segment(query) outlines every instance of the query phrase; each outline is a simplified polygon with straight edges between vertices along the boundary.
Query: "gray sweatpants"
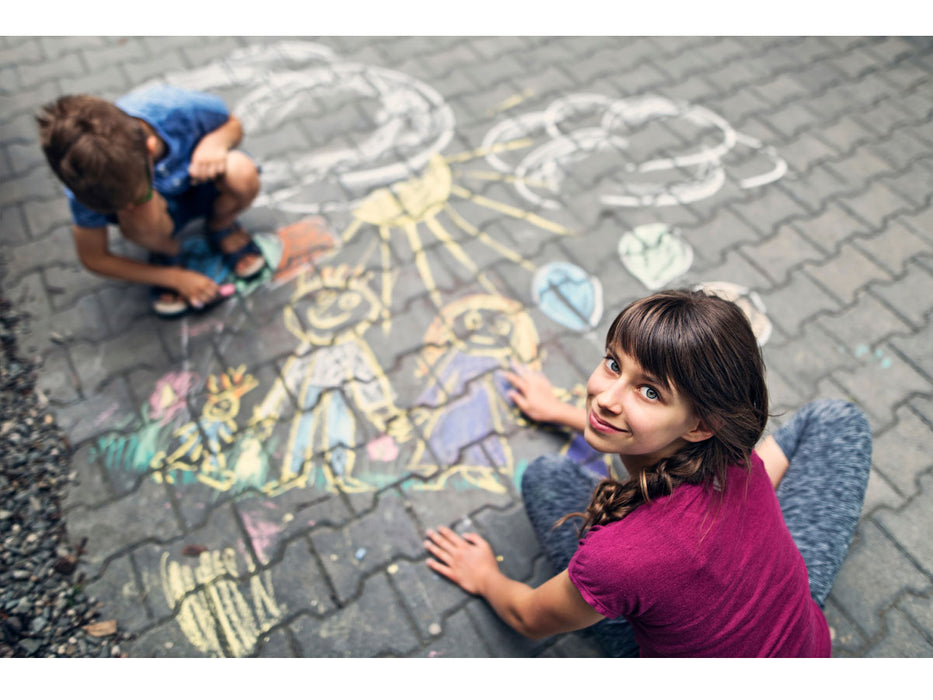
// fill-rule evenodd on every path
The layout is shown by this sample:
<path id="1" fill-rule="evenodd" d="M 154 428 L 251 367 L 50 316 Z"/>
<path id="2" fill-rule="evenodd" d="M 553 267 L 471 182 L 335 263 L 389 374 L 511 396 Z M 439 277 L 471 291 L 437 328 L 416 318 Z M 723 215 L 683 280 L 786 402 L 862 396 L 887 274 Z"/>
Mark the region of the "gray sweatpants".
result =
<path id="1" fill-rule="evenodd" d="M 806 405 L 774 433 L 774 438 L 789 460 L 790 465 L 777 490 L 777 497 L 788 528 L 806 563 L 812 597 L 822 608 L 845 557 L 859 519 L 870 470 L 872 439 L 868 423 L 861 411 L 850 403 L 837 400 L 820 400 Z M 554 523 L 567 513 L 584 511 L 599 477 L 565 456 L 549 455 L 537 459 L 528 466 L 522 478 L 522 493 L 526 511 L 546 555 L 557 572 L 566 569 L 578 545 L 577 530 L 580 521 L 572 520 L 555 530 Z M 622 617 L 615 620 L 605 620 L 590 628 L 609 656 L 638 656 L 638 650 L 630 627 Z"/>

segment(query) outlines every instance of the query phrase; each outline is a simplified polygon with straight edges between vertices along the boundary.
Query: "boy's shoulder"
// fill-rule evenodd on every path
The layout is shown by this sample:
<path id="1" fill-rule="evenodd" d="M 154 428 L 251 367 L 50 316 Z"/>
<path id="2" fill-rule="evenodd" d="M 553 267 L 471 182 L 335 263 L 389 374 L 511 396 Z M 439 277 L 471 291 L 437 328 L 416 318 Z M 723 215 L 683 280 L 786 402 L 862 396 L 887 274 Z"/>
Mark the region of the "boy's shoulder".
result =
<path id="1" fill-rule="evenodd" d="M 217 96 L 202 92 L 187 89 L 166 83 L 152 83 L 141 86 L 122 96 L 115 101 L 116 106 L 129 114 L 150 109 L 156 107 L 162 111 L 197 108 L 202 109 L 227 110 L 223 100 Z"/>

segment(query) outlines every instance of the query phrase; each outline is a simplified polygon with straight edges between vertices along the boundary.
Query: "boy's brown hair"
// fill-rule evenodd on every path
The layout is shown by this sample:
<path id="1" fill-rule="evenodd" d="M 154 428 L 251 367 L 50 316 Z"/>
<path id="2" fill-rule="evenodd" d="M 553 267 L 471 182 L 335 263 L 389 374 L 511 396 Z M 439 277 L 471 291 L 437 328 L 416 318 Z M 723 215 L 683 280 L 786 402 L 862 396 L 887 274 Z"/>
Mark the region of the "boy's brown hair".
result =
<path id="1" fill-rule="evenodd" d="M 66 95 L 45 105 L 36 116 L 42 149 L 52 170 L 82 204 L 101 213 L 112 213 L 131 204 L 146 176 L 147 159 L 146 134 L 139 122 L 108 101 L 88 95 Z"/>

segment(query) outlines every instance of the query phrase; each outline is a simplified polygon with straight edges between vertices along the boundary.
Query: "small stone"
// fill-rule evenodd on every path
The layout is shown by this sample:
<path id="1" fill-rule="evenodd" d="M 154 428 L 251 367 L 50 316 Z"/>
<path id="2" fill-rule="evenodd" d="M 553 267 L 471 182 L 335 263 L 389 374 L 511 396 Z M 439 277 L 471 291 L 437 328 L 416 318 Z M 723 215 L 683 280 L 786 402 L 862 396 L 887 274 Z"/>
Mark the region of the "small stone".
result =
<path id="1" fill-rule="evenodd" d="M 441 634 L 442 630 L 441 626 L 437 623 L 431 623 L 428 628 L 428 632 L 433 636 L 437 636 Z"/>

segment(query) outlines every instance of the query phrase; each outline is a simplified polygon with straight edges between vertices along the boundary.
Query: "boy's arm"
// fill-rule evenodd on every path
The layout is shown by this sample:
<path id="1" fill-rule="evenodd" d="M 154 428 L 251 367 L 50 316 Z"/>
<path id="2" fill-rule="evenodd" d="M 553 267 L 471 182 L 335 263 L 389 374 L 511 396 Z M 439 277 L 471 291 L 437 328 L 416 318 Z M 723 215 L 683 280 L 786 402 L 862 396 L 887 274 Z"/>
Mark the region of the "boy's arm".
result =
<path id="1" fill-rule="evenodd" d="M 189 174 L 195 183 L 205 182 L 216 178 L 224 174 L 225 170 L 227 153 L 239 144 L 243 135 L 243 130 L 240 121 L 232 114 L 224 124 L 204 136 L 195 147 L 191 157 L 191 162 L 189 166 Z"/>
<path id="2" fill-rule="evenodd" d="M 211 279 L 198 273 L 180 268 L 149 264 L 114 254 L 109 251 L 107 227 L 88 228 L 74 225 L 73 233 L 76 250 L 80 262 L 90 271 L 106 277 L 173 289 L 184 296 L 190 303 L 208 303 L 218 294 L 217 284 Z"/>

